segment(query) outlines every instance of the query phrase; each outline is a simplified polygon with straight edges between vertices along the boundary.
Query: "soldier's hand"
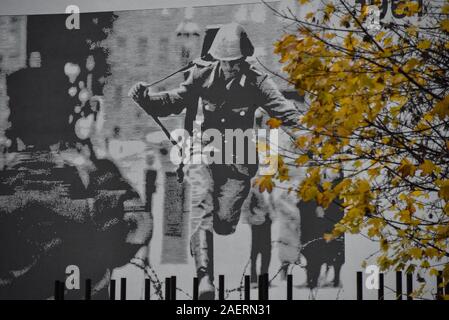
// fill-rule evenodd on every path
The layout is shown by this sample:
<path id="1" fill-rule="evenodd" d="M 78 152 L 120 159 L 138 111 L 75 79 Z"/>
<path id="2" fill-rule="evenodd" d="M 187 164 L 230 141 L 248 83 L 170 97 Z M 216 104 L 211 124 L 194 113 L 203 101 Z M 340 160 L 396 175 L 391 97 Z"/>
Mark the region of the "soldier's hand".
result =
<path id="1" fill-rule="evenodd" d="M 139 82 L 137 83 L 131 87 L 128 93 L 128 97 L 129 95 L 133 100 L 139 104 L 142 103 L 145 95 L 145 92 L 148 87 L 148 85 L 144 82 Z"/>

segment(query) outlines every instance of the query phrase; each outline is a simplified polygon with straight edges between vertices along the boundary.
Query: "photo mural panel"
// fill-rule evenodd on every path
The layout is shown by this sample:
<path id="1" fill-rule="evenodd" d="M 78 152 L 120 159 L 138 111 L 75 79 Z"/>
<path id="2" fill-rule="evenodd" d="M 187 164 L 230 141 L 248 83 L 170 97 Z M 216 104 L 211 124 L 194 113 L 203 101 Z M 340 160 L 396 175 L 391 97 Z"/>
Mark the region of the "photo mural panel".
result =
<path id="1" fill-rule="evenodd" d="M 248 131 L 271 128 L 266 122 L 275 115 L 283 119 L 281 131 L 263 141 L 278 145 L 280 154 L 292 152 L 291 134 L 296 120 L 306 108 L 303 99 L 282 77 L 281 67 L 273 45 L 290 26 L 273 12 L 273 8 L 285 10 L 286 1 L 263 3 L 91 13 L 80 13 L 78 29 L 69 14 L 0 16 L 0 140 L 1 144 L 0 177 L 0 299 L 54 299 L 54 280 L 65 281 L 65 299 L 83 299 L 85 279 L 92 279 L 92 299 L 109 299 L 109 280 L 116 279 L 119 293 L 120 278 L 127 277 L 127 299 L 143 299 L 145 279 L 151 278 L 151 299 L 162 298 L 165 278 L 177 276 L 178 299 L 192 299 L 192 278 L 198 276 L 202 298 L 218 298 L 218 276 L 225 275 L 225 299 L 242 299 L 244 275 L 250 275 L 252 297 L 256 298 L 258 276 L 267 273 L 270 281 L 270 299 L 285 299 L 287 274 L 293 274 L 294 299 L 339 299 L 344 286 L 340 276 L 345 263 L 345 237 L 326 242 L 323 237 L 342 216 L 337 205 L 324 209 L 311 202 L 305 202 L 288 190 L 302 179 L 304 172 L 289 162 L 291 180 L 278 183 L 271 193 L 260 192 L 253 181 L 261 175 L 257 163 L 227 162 L 229 154 L 239 157 L 237 149 L 226 149 L 225 129 Z M 195 163 L 195 152 L 201 152 L 212 140 L 202 134 L 207 128 L 223 134 L 222 150 L 207 151 L 215 156 L 221 152 L 223 163 Z M 180 136 L 172 133 L 185 127 L 194 148 L 183 148 L 183 156 L 192 158 L 181 166 L 176 162 Z M 342 177 L 329 171 L 324 178 L 334 184 Z M 295 1 L 287 2 L 292 13 L 299 9 Z M 251 145 L 251 137 L 246 137 L 243 149 Z"/>

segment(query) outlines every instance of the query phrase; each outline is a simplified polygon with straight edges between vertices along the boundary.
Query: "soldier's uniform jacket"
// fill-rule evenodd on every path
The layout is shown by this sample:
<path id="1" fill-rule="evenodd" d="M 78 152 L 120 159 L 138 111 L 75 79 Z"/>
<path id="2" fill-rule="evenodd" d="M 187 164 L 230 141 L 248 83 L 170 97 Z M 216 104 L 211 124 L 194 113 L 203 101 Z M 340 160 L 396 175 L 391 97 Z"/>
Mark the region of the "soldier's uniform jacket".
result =
<path id="1" fill-rule="evenodd" d="M 84 279 L 90 278 L 93 286 L 105 274 L 106 270 L 127 264 L 140 247 L 147 244 L 151 235 L 151 216 L 132 187 L 123 177 L 116 166 L 110 160 L 99 160 L 91 161 L 74 153 L 40 152 L 18 152 L 0 172 L 0 298 L 13 299 L 43 299 L 53 296 L 53 284 L 55 280 L 65 280 L 66 266 L 73 265 L 79 267 L 82 279 L 79 284 L 84 285 Z M 84 288 L 67 292 L 81 299 Z"/>
<path id="2" fill-rule="evenodd" d="M 177 88 L 170 91 L 150 94 L 149 90 L 145 90 L 143 105 L 152 114 L 158 116 L 165 116 L 181 113 L 186 107 L 186 130 L 192 131 L 191 125 L 196 116 L 199 98 L 201 97 L 204 120 L 201 127 L 202 131 L 209 129 L 217 129 L 223 134 L 225 129 L 239 129 L 246 130 L 254 127 L 254 116 L 257 108 L 262 107 L 271 117 L 281 120 L 283 126 L 289 129 L 299 122 L 299 113 L 295 106 L 284 98 L 268 75 L 260 71 L 246 61 L 239 75 L 231 80 L 225 81 L 220 68 L 220 62 L 216 61 L 206 64 L 196 64 L 192 69 L 187 79 Z M 237 166 L 239 171 L 246 171 L 251 165 Z M 254 168 L 249 171 L 254 172 Z"/>

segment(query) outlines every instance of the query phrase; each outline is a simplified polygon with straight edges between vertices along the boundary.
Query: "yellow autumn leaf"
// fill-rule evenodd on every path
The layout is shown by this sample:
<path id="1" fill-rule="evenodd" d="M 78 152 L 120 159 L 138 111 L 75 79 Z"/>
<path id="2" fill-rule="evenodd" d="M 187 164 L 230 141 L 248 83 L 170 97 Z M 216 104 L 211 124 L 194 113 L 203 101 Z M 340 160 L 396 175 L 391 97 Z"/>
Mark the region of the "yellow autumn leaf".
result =
<path id="1" fill-rule="evenodd" d="M 329 15 L 333 13 L 334 11 L 335 13 L 335 6 L 333 4 L 329 2 L 328 4 L 327 2 L 324 10 L 325 14 L 326 13 Z"/>
<path id="2" fill-rule="evenodd" d="M 417 30 L 419 29 L 415 26 L 412 25 L 407 28 L 406 29 L 407 34 L 410 36 L 415 37 L 417 34 Z"/>
<path id="3" fill-rule="evenodd" d="M 405 3 L 407 4 L 406 5 L 405 14 L 410 17 L 416 14 L 420 11 L 420 7 L 418 1 L 409 1 Z"/>
<path id="4" fill-rule="evenodd" d="M 415 197 L 419 197 L 423 195 L 423 191 L 419 190 L 415 190 L 417 191 L 414 191 L 410 194 Z"/>
<path id="5" fill-rule="evenodd" d="M 282 121 L 278 119 L 274 118 L 269 118 L 271 119 L 267 120 L 266 124 L 269 125 L 271 129 L 275 129 L 280 127 L 282 125 Z"/>
<path id="6" fill-rule="evenodd" d="M 440 26 L 443 31 L 449 32 L 449 19 L 446 19 L 440 22 Z"/>
<path id="7" fill-rule="evenodd" d="M 405 72 L 409 72 L 414 69 L 422 63 L 419 59 L 415 58 L 410 58 L 405 64 L 403 68 L 403 69 Z"/>
<path id="8" fill-rule="evenodd" d="M 364 193 L 368 192 L 371 188 L 369 182 L 367 180 L 361 179 L 358 183 L 358 190 L 360 193 Z"/>
<path id="9" fill-rule="evenodd" d="M 438 194 L 441 198 L 447 201 L 449 200 L 449 179 L 444 179 L 446 180 L 441 180 L 437 182 L 438 185 L 440 189 L 439 188 Z"/>
<path id="10" fill-rule="evenodd" d="M 329 158 L 333 155 L 335 154 L 336 150 L 335 146 L 333 144 L 329 143 L 328 143 L 324 145 L 321 151 L 323 155 L 323 159 L 325 159 L 325 160 Z"/>
<path id="11" fill-rule="evenodd" d="M 391 45 L 391 44 L 393 40 L 391 37 L 388 37 L 383 40 L 385 41 L 383 41 L 385 46 L 387 46 Z"/>
<path id="12" fill-rule="evenodd" d="M 401 221 L 405 223 L 410 223 L 411 221 L 411 212 L 408 210 L 401 210 L 399 213 L 400 222 Z"/>
<path id="13" fill-rule="evenodd" d="M 429 113 L 426 113 L 423 118 L 423 120 L 428 121 L 426 122 L 431 122 L 434 118 L 433 114 Z"/>
<path id="14" fill-rule="evenodd" d="M 326 234 L 323 234 L 323 239 L 327 242 L 329 242 L 335 239 L 335 238 L 332 234 L 328 233 L 324 233 Z"/>
<path id="15" fill-rule="evenodd" d="M 431 41 L 427 39 L 426 40 L 420 41 L 417 46 L 419 49 L 424 50 L 429 49 L 431 46 Z"/>
<path id="16" fill-rule="evenodd" d="M 416 168 L 408 159 L 404 158 L 401 162 L 401 164 L 398 168 L 398 170 L 402 177 L 405 178 L 409 176 L 413 176 L 415 174 Z"/>
<path id="17" fill-rule="evenodd" d="M 305 155 L 302 155 L 295 160 L 295 163 L 300 166 L 305 164 L 306 163 L 310 160 L 308 156 L 304 154 Z"/>
<path id="18" fill-rule="evenodd" d="M 429 175 L 433 173 L 435 169 L 435 166 L 432 161 L 426 159 L 418 168 L 421 170 L 422 170 L 422 174 L 427 175 Z"/>
<path id="19" fill-rule="evenodd" d="M 357 160 L 353 163 L 353 167 L 355 168 L 359 168 L 361 167 L 363 163 L 359 160 Z"/>
<path id="20" fill-rule="evenodd" d="M 409 253 L 413 258 L 417 259 L 421 259 L 422 255 L 422 249 L 416 247 L 409 249 Z"/>
<path id="21" fill-rule="evenodd" d="M 449 4 L 445 4 L 442 8 L 441 13 L 444 14 L 449 14 Z"/>
<path id="22" fill-rule="evenodd" d="M 437 269 L 433 268 L 432 268 L 429 273 L 431 276 L 436 276 L 440 273 L 439 272 Z"/>
<path id="23" fill-rule="evenodd" d="M 309 201 L 315 199 L 317 195 L 319 192 L 316 186 L 310 186 L 303 189 L 301 196 L 304 201 Z"/>
<path id="24" fill-rule="evenodd" d="M 382 251 L 388 251 L 389 247 L 389 244 L 387 240 L 383 239 L 382 239 L 380 243 L 380 244 Z"/>
<path id="25" fill-rule="evenodd" d="M 290 179 L 289 172 L 289 168 L 285 166 L 280 166 L 282 167 L 278 168 L 278 174 L 277 178 L 282 182 L 284 181 L 288 181 Z"/>
<path id="26" fill-rule="evenodd" d="M 307 142 L 309 141 L 310 137 L 306 135 L 302 135 L 298 137 L 295 142 L 298 147 L 303 148 L 305 147 Z"/>
<path id="27" fill-rule="evenodd" d="M 272 176 L 266 175 L 264 176 L 259 177 L 261 178 L 256 179 L 256 183 L 259 187 L 259 192 L 263 192 L 266 190 L 270 193 L 272 192 L 273 188 L 275 185 L 272 179 Z"/>
<path id="28" fill-rule="evenodd" d="M 448 94 L 445 98 L 436 103 L 435 106 L 431 112 L 431 114 L 435 114 L 442 120 L 443 120 L 447 117 L 445 116 L 449 116 L 449 96 Z"/>
<path id="29" fill-rule="evenodd" d="M 364 213 L 364 212 L 361 208 L 355 207 L 353 207 L 347 212 L 346 216 L 355 220 L 358 218 L 359 218 L 363 217 Z"/>
<path id="30" fill-rule="evenodd" d="M 401 193 L 398 198 L 398 199 L 402 201 L 406 201 L 410 198 L 406 195 L 408 194 L 402 193 Z"/>
<path id="31" fill-rule="evenodd" d="M 305 18 L 306 20 L 310 20 L 313 19 L 314 15 L 315 17 L 315 13 L 314 12 L 310 12 L 306 14 Z"/>
<path id="32" fill-rule="evenodd" d="M 378 177 L 380 173 L 380 169 L 381 168 L 378 167 L 374 168 L 368 169 L 368 175 L 373 179 L 377 177 L 377 175 Z"/>
<path id="33" fill-rule="evenodd" d="M 391 112 L 392 117 L 397 117 L 397 116 L 399 113 L 402 107 L 402 105 L 398 106 L 395 106 L 390 109 L 390 114 Z"/>

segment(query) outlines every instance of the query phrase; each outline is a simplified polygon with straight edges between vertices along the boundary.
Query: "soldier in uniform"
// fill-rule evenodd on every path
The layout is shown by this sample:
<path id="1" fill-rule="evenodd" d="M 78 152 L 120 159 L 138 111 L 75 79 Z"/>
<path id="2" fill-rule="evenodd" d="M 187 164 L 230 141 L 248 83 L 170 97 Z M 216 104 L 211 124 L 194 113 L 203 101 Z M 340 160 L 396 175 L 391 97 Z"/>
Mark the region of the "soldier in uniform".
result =
<path id="1" fill-rule="evenodd" d="M 265 74 L 245 60 L 254 53 L 254 47 L 240 24 L 232 23 L 223 26 L 219 29 L 208 52 L 215 60 L 204 66 L 194 65 L 188 78 L 177 88 L 167 92 L 152 93 L 145 83 L 139 82 L 130 89 L 130 96 L 148 113 L 155 116 L 167 116 L 180 113 L 186 108 L 186 119 L 194 119 L 197 112 L 199 99 L 201 98 L 204 121 L 201 125 L 201 130 L 216 129 L 224 135 L 225 129 L 252 129 L 254 125 L 254 115 L 257 108 L 262 107 L 271 117 L 279 119 L 286 128 L 293 129 L 299 119 L 299 113 L 295 106 L 287 101 L 279 91 L 273 81 Z M 188 164 L 185 168 L 192 187 L 191 231 L 191 253 L 194 257 L 199 283 L 199 299 L 215 299 L 215 288 L 213 284 L 213 231 L 222 235 L 229 235 L 235 231 L 240 215 L 242 205 L 250 190 L 250 181 L 257 171 L 257 164 L 243 163 L 245 164 Z M 203 139 L 201 143 L 206 146 L 211 140 Z M 191 125 L 187 122 L 186 127 Z"/>

